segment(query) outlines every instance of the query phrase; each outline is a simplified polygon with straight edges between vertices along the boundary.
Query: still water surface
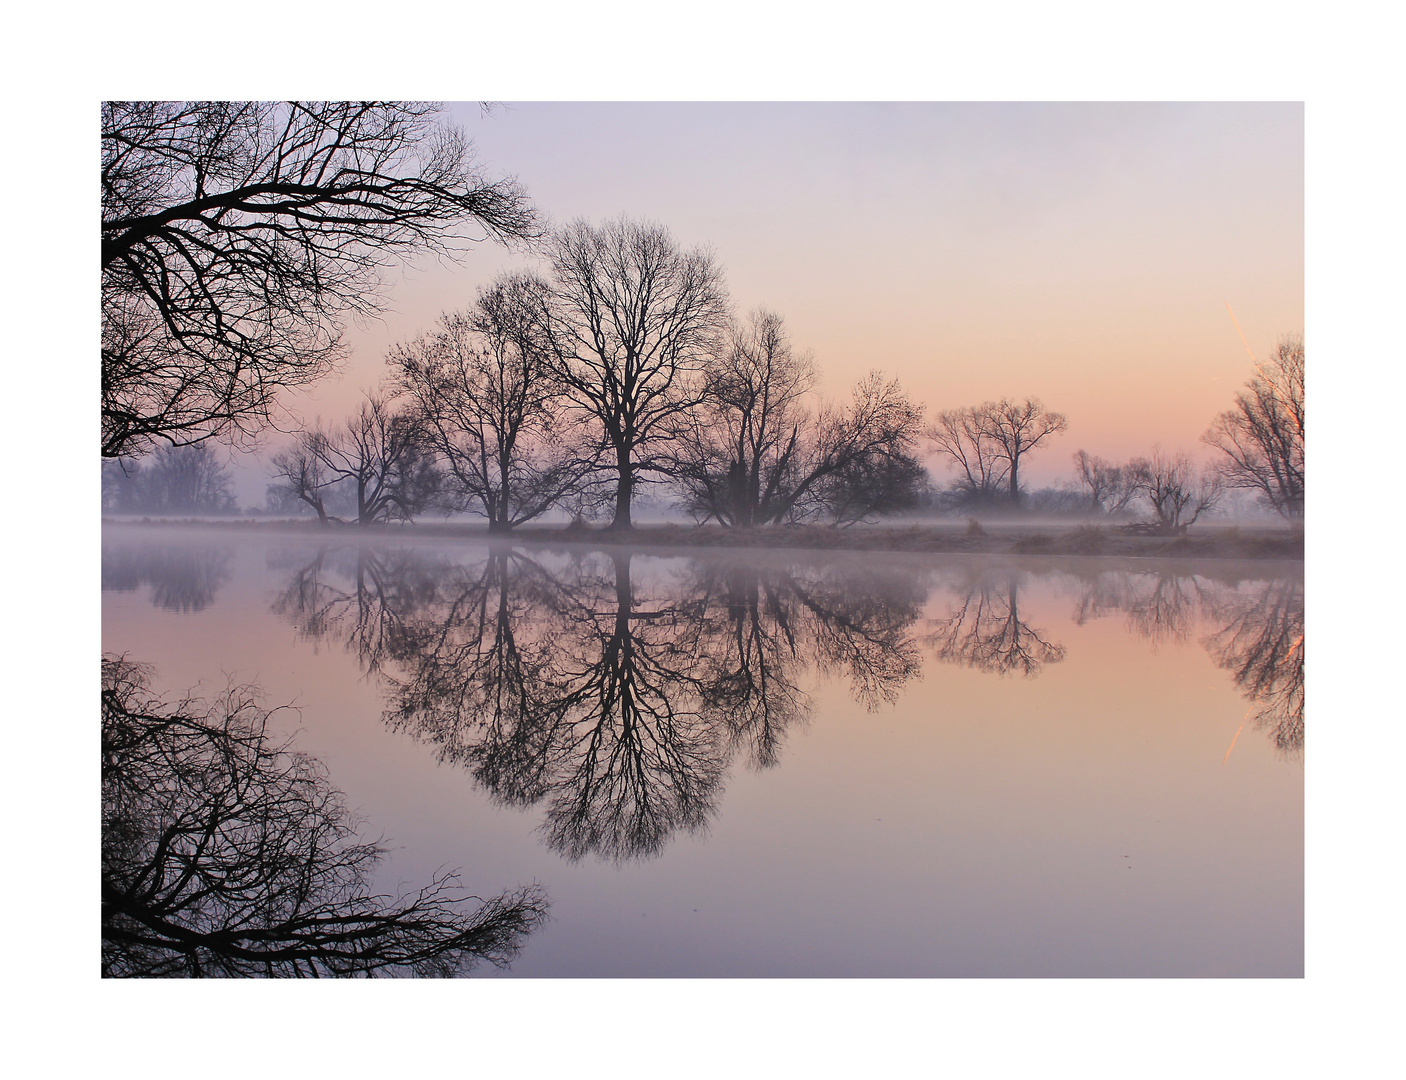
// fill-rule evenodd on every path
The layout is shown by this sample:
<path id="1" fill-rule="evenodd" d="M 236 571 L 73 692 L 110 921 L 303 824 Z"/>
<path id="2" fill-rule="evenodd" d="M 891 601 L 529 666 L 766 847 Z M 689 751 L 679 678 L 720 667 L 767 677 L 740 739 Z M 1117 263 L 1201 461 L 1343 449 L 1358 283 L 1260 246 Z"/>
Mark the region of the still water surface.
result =
<path id="1" fill-rule="evenodd" d="M 390 841 L 375 886 L 391 893 L 459 867 L 466 885 L 486 896 L 536 881 L 552 909 L 504 976 L 1301 976 L 1303 971 L 1303 586 L 1301 564 L 1002 559 L 790 552 L 554 551 L 428 539 L 380 542 L 107 526 L 102 545 L 103 649 L 154 665 L 157 690 L 213 696 L 232 682 L 257 684 L 298 748 L 320 760 L 372 835 Z"/>

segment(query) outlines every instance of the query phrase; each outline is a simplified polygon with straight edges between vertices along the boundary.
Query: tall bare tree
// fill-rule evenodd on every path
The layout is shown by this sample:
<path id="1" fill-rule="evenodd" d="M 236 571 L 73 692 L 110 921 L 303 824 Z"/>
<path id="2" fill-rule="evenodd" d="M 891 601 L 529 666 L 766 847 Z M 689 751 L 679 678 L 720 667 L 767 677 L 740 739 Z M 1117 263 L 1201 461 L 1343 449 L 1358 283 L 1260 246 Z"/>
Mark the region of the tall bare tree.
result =
<path id="1" fill-rule="evenodd" d="M 550 322 L 557 372 L 577 406 L 597 421 L 612 456 L 616 481 L 613 528 L 630 529 L 632 496 L 640 479 L 668 472 L 663 450 L 670 421 L 697 401 L 697 378 L 706 361 L 718 350 L 727 324 L 727 299 L 722 272 L 709 252 L 701 248 L 682 252 L 663 226 L 621 218 L 596 227 L 579 220 L 554 236 L 552 254 L 554 300 Z"/>
<path id="2" fill-rule="evenodd" d="M 473 309 L 443 315 L 434 331 L 392 349 L 389 360 L 398 381 L 416 409 L 426 441 L 447 470 L 453 492 L 464 505 L 478 508 L 487 517 L 490 531 L 506 531 L 545 512 L 575 490 L 597 461 L 593 446 L 586 445 L 581 426 L 563 417 L 564 388 L 555 376 L 546 319 L 548 287 L 541 279 L 525 274 L 504 275 L 480 293 Z"/>
<path id="3" fill-rule="evenodd" d="M 1282 338 L 1269 362 L 1260 366 L 1237 397 L 1234 408 L 1217 416 L 1202 440 L 1223 454 L 1216 468 L 1228 487 L 1256 490 L 1264 503 L 1286 517 L 1301 518 L 1304 511 L 1304 342 L 1302 336 L 1293 335 Z"/>
<path id="4" fill-rule="evenodd" d="M 535 235 L 535 218 L 522 190 L 513 179 L 489 180 L 476 165 L 470 144 L 459 129 L 438 123 L 438 104 L 402 102 L 107 102 L 102 106 L 102 454 L 108 458 L 140 452 L 158 441 L 179 445 L 257 430 L 268 420 L 281 390 L 306 384 L 329 371 L 341 355 L 344 317 L 378 310 L 382 269 L 392 260 L 426 250 L 443 254 L 484 235 L 502 241 Z"/>
<path id="5" fill-rule="evenodd" d="M 814 418 L 804 402 L 817 380 L 811 354 L 794 352 L 781 316 L 759 308 L 730 330 L 725 351 L 709 358 L 704 367 L 700 403 L 678 417 L 673 429 L 678 441 L 672 470 L 684 493 L 686 510 L 705 519 L 711 516 L 726 525 L 750 526 L 778 520 L 782 500 L 796 485 Z"/>

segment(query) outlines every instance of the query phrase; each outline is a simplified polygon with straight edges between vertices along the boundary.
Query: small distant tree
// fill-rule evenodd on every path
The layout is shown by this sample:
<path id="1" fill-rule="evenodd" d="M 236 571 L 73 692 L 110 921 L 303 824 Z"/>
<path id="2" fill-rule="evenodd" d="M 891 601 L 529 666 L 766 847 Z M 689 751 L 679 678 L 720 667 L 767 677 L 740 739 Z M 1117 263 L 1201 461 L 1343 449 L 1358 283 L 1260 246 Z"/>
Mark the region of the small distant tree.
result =
<path id="1" fill-rule="evenodd" d="M 1260 367 L 1236 398 L 1234 408 L 1217 416 L 1202 441 L 1221 452 L 1216 471 L 1228 487 L 1255 490 L 1263 503 L 1289 519 L 1304 516 L 1304 341 L 1300 335 L 1283 337 L 1269 361 Z"/>
<path id="2" fill-rule="evenodd" d="M 663 226 L 621 218 L 596 227 L 579 220 L 555 235 L 551 251 L 553 275 L 550 329 L 557 376 L 575 404 L 597 423 L 612 460 L 616 491 L 612 528 L 630 529 L 632 497 L 640 479 L 667 475 L 669 430 L 676 417 L 696 403 L 700 370 L 720 346 L 728 321 L 726 290 L 721 269 L 706 249 L 681 250 Z"/>
<path id="3" fill-rule="evenodd" d="M 523 273 L 502 276 L 480 295 L 472 309 L 443 315 L 434 331 L 394 348 L 389 358 L 399 385 L 414 405 L 425 441 L 446 469 L 449 492 L 458 505 L 477 509 L 487 517 L 490 531 L 505 531 L 536 517 L 574 493 L 599 456 L 584 442 L 582 424 L 569 421 L 564 388 L 555 376 L 547 324 L 548 285 L 540 279 Z"/>
<path id="4" fill-rule="evenodd" d="M 1096 513 L 1113 514 L 1122 511 L 1137 494 L 1134 475 L 1126 466 L 1118 465 L 1080 449 L 1073 456 L 1078 482 L 1090 508 Z"/>
<path id="5" fill-rule="evenodd" d="M 396 410 L 392 394 L 382 391 L 368 392 L 358 413 L 345 423 L 324 431 L 320 426 L 299 434 L 294 447 L 274 458 L 275 477 L 288 495 L 309 504 L 326 522 L 326 496 L 333 486 L 345 487 L 354 498 L 356 523 L 364 525 L 380 521 L 409 520 L 435 505 L 442 485 L 442 476 L 420 429 L 417 416 L 409 410 Z"/>
<path id="6" fill-rule="evenodd" d="M 1186 454 L 1166 455 L 1156 447 L 1151 457 L 1135 459 L 1127 467 L 1133 476 L 1134 489 L 1147 503 L 1153 514 L 1152 521 L 1142 523 L 1142 529 L 1161 535 L 1181 534 L 1203 514 L 1215 509 L 1224 494 L 1224 485 L 1214 469 L 1205 469 L 1199 475 Z"/>

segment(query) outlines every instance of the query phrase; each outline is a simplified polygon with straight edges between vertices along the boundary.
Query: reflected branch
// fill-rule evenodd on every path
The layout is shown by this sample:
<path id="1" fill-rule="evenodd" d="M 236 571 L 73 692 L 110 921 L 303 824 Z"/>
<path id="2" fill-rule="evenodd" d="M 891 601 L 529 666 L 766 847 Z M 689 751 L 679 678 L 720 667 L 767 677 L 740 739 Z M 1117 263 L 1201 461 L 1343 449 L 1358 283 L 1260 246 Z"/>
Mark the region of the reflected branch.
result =
<path id="1" fill-rule="evenodd" d="M 416 892 L 390 897 L 370 894 L 367 880 L 385 849 L 359 841 L 342 799 L 317 761 L 271 740 L 267 728 L 270 715 L 252 688 L 233 688 L 209 706 L 189 699 L 170 705 L 151 693 L 149 669 L 120 657 L 104 656 L 102 695 L 102 967 L 104 976 L 237 976 L 302 977 L 400 974 L 445 976 L 463 973 L 482 960 L 504 967 L 546 915 L 547 901 L 537 885 L 484 900 L 464 893 L 455 874 L 441 875 Z"/>
<path id="2" fill-rule="evenodd" d="M 1235 685 L 1246 698 L 1262 706 L 1253 718 L 1253 727 L 1268 733 L 1278 751 L 1291 759 L 1302 756 L 1304 744 L 1304 601 L 1301 581 L 1278 581 L 1269 583 L 1249 600 L 1240 600 L 1228 623 L 1203 641 L 1215 663 L 1231 673 Z"/>

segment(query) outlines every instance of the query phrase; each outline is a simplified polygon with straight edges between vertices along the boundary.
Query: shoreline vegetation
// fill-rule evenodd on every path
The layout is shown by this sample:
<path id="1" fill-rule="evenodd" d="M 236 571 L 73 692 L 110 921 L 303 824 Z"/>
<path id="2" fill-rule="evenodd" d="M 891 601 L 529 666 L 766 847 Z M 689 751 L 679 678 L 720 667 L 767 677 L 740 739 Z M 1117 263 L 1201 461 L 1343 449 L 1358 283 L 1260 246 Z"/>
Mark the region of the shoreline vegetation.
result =
<path id="1" fill-rule="evenodd" d="M 426 522 L 364 525 L 296 520 L 122 519 L 104 516 L 102 524 L 153 527 L 194 527 L 266 534 L 285 533 L 343 539 L 401 537 L 457 539 L 538 547 L 732 549 L 863 551 L 1020 556 L 1066 556 L 1136 558 L 1304 560 L 1304 529 L 1279 526 L 1204 525 L 1177 536 L 1142 535 L 1115 524 L 930 522 L 881 524 L 840 529 L 815 524 L 748 528 L 673 523 L 637 524 L 628 530 L 576 523 L 561 525 L 522 525 L 508 532 L 490 532 L 484 524 L 461 522 Z"/>

